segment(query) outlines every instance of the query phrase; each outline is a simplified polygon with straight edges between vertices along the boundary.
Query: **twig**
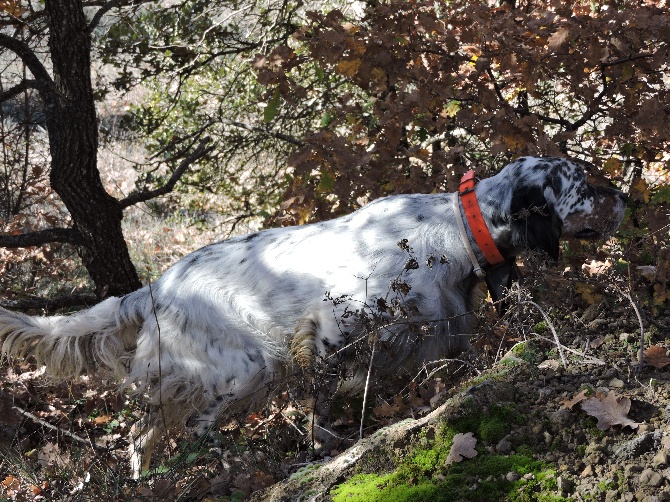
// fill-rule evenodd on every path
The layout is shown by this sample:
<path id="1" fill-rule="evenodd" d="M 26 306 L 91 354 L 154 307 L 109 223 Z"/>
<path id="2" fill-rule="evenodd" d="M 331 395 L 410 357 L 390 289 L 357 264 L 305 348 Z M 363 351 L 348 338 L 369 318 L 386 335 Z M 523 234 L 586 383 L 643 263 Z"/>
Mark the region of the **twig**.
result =
<path id="1" fill-rule="evenodd" d="M 567 362 L 563 351 L 564 347 L 561 343 L 556 331 L 549 317 L 540 306 L 536 303 L 530 300 L 524 300 L 521 304 L 528 304 L 535 307 L 542 315 L 545 321 L 550 328 L 553 334 L 555 343 L 558 349 L 562 364 L 565 369 L 567 366 Z"/>
<path id="2" fill-rule="evenodd" d="M 163 420 L 163 424 L 167 423 L 165 419 L 163 402 L 162 395 L 162 379 L 161 340 L 161 330 L 154 299 L 152 285 L 150 282 L 149 287 L 150 298 L 152 305 L 152 310 L 156 324 L 157 328 L 158 338 L 158 384 L 159 404 L 159 408 L 161 412 L 161 419 Z"/>
<path id="3" fill-rule="evenodd" d="M 645 335 L 642 317 L 640 312 L 630 293 L 631 292 L 622 292 L 621 293 L 624 297 L 628 299 L 637 317 L 640 328 L 640 345 L 638 353 L 638 369 L 637 367 L 638 374 L 642 370 L 644 362 L 644 348 L 645 344 L 644 335 Z"/>
<path id="4" fill-rule="evenodd" d="M 369 365 L 368 371 L 367 373 L 362 406 L 360 428 L 360 432 L 359 436 L 361 440 L 363 437 L 364 424 L 365 412 L 370 381 L 372 372 L 376 346 L 377 337 L 376 332 L 373 337 L 373 342 Z"/>
<path id="5" fill-rule="evenodd" d="M 606 365 L 605 361 L 595 357 L 586 354 L 580 351 L 566 346 L 561 347 L 566 351 L 576 355 L 584 359 L 584 362 L 599 365 Z M 551 339 L 540 335 L 536 333 L 532 334 L 537 338 L 548 342 L 552 342 Z"/>
<path id="6" fill-rule="evenodd" d="M 100 450 L 101 448 L 96 445 L 92 442 L 66 430 L 61 429 L 39 418 L 27 411 L 22 409 L 17 406 L 11 407 L 16 410 L 21 414 L 29 418 L 39 424 L 45 427 L 60 433 L 69 437 L 77 441 L 85 444 L 92 447 L 93 449 Z"/>
<path id="7" fill-rule="evenodd" d="M 118 204 L 123 209 L 133 205 L 153 199 L 160 196 L 165 195 L 171 192 L 176 184 L 181 178 L 193 163 L 210 153 L 215 148 L 212 146 L 206 147 L 210 140 L 208 137 L 200 141 L 200 145 L 191 153 L 183 159 L 178 167 L 172 174 L 169 180 L 162 186 L 156 189 L 137 192 L 132 193 L 123 199 L 119 200 Z"/>

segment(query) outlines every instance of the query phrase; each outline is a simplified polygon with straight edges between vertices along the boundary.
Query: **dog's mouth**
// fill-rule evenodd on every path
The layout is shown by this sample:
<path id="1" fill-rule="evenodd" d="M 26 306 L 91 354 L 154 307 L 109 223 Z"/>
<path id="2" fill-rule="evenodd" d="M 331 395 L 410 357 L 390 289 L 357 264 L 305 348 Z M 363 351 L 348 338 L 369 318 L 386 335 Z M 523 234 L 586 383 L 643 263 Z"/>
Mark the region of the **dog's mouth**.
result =
<path id="1" fill-rule="evenodd" d="M 584 228 L 574 233 L 574 237 L 578 239 L 591 240 L 595 240 L 599 239 L 602 235 L 601 233 L 591 228 Z"/>

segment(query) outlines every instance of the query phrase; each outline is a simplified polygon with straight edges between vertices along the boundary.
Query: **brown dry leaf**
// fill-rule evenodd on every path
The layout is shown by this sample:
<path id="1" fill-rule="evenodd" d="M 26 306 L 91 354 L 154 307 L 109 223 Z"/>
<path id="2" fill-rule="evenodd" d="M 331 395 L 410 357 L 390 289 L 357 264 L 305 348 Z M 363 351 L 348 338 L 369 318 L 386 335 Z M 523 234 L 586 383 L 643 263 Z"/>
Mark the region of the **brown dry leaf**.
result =
<path id="1" fill-rule="evenodd" d="M 562 408 L 566 408 L 570 410 L 574 407 L 574 405 L 588 398 L 587 393 L 588 395 L 589 389 L 584 389 L 576 395 L 571 399 L 562 400 L 561 402 Z"/>
<path id="2" fill-rule="evenodd" d="M 667 355 L 667 348 L 655 345 L 653 345 L 644 351 L 644 362 L 654 367 L 659 369 L 670 364 L 670 359 Z"/>
<path id="3" fill-rule="evenodd" d="M 7 489 L 17 491 L 20 487 L 20 480 L 17 478 L 13 476 L 9 475 L 2 481 L 2 485 Z"/>
<path id="4" fill-rule="evenodd" d="M 462 461 L 465 458 L 474 458 L 477 454 L 475 447 L 477 441 L 472 432 L 470 432 L 463 434 L 459 433 L 454 436 L 453 443 L 448 456 L 445 462 L 446 465 Z"/>
<path id="5" fill-rule="evenodd" d="M 380 417 L 385 418 L 396 416 L 402 412 L 404 412 L 409 407 L 403 403 L 401 396 L 395 396 L 394 400 L 392 404 L 385 402 L 380 405 L 373 410 L 374 414 Z"/>
<path id="6" fill-rule="evenodd" d="M 605 397 L 599 396 L 592 397 L 581 403 L 581 408 L 589 415 L 595 417 L 598 421 L 596 425 L 598 429 L 605 430 L 614 425 L 628 426 L 634 429 L 638 428 L 640 424 L 635 422 L 627 417 L 631 404 L 630 399 L 626 397 L 617 395 L 615 391 L 610 391 Z"/>
<path id="7" fill-rule="evenodd" d="M 550 49 L 555 50 L 559 49 L 562 44 L 569 40 L 570 31 L 567 27 L 560 28 L 549 37 L 548 41 L 548 45 Z"/>
<path id="8" fill-rule="evenodd" d="M 342 60 L 337 64 L 336 68 L 336 72 L 346 77 L 351 77 L 355 76 L 358 72 L 361 66 L 361 61 L 360 57 L 352 60 Z"/>
<path id="9" fill-rule="evenodd" d="M 101 415 L 94 418 L 93 418 L 92 422 L 96 425 L 101 425 L 106 424 L 110 422 L 112 417 L 109 415 Z"/>

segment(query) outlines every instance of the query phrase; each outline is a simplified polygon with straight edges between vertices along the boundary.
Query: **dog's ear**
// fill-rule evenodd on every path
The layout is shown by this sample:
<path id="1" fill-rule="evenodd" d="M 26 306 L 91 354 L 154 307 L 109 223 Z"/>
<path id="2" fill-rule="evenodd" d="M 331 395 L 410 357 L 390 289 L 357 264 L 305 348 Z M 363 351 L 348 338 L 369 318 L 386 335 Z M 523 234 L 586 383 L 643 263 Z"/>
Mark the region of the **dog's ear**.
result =
<path id="1" fill-rule="evenodd" d="M 551 186 L 547 186 L 543 188 L 538 186 L 516 186 L 513 192 L 511 207 L 512 242 L 514 246 L 545 252 L 553 261 L 557 261 L 559 256 L 559 240 L 562 230 L 562 221 L 554 209 L 556 200 L 555 194 Z"/>

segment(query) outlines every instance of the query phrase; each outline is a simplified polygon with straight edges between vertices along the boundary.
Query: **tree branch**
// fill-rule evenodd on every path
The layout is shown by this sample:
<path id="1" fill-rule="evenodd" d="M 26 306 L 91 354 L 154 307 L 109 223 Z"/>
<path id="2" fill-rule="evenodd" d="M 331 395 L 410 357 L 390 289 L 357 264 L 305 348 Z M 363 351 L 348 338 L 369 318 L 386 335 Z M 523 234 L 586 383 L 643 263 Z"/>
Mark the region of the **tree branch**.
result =
<path id="1" fill-rule="evenodd" d="M 0 247 L 9 248 L 21 248 L 34 246 L 38 246 L 49 243 L 56 242 L 67 243 L 75 245 L 82 245 L 84 242 L 79 232 L 73 228 L 52 228 L 23 234 L 13 235 L 0 235 Z"/>
<path id="2" fill-rule="evenodd" d="M 282 133 L 272 131 L 256 126 L 250 126 L 246 124 L 234 121 L 230 121 L 229 124 L 233 126 L 253 132 L 260 133 L 264 135 L 273 137 L 297 146 L 300 147 L 304 146 L 304 143 L 296 138 Z"/>
<path id="3" fill-rule="evenodd" d="M 179 166 L 174 172 L 168 181 L 161 187 L 156 189 L 133 193 L 127 197 L 119 201 L 120 208 L 124 209 L 132 205 L 152 199 L 166 194 L 172 191 L 175 185 L 193 163 L 211 152 L 214 148 L 213 146 L 207 147 L 210 139 L 205 137 L 200 143 L 196 149 L 182 160 Z"/>
<path id="4" fill-rule="evenodd" d="M 4 102 L 25 91 L 29 89 L 40 90 L 44 90 L 44 86 L 40 84 L 40 82 L 36 80 L 23 80 L 18 84 L 0 93 L 0 103 Z"/>
<path id="5" fill-rule="evenodd" d="M 25 64 L 38 82 L 42 91 L 47 90 L 58 95 L 57 89 L 53 80 L 45 67 L 27 43 L 0 32 L 0 46 L 10 50 L 16 54 Z"/>
<path id="6" fill-rule="evenodd" d="M 102 5 L 94 15 L 87 27 L 89 33 L 93 31 L 98 25 L 102 18 L 107 12 L 121 4 L 121 0 L 113 0 Z"/>
<path id="7" fill-rule="evenodd" d="M 54 311 L 59 309 L 75 307 L 89 307 L 94 305 L 100 301 L 94 294 L 88 295 L 71 295 L 53 298 L 32 297 L 0 301 L 0 306 L 7 309 L 20 311 L 37 310 Z"/>

